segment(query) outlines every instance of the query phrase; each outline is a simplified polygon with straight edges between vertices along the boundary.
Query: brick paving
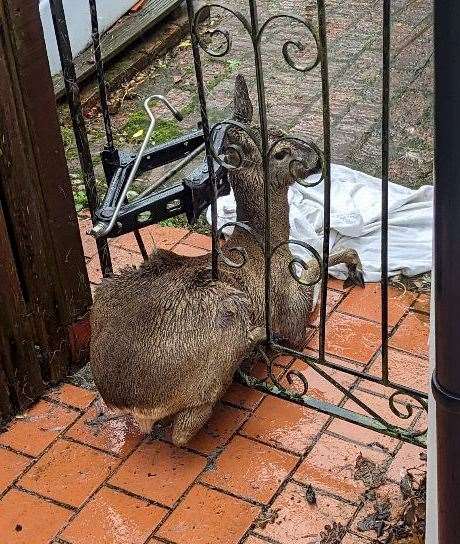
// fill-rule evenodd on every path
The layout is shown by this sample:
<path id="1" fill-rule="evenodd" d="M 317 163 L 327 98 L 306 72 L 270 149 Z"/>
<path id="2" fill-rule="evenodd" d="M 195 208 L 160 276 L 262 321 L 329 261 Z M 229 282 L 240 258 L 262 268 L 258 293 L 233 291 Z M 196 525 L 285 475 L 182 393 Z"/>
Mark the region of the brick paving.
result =
<path id="1" fill-rule="evenodd" d="M 0 436 L 0 542 L 11 544 L 269 544 L 317 543 L 325 526 L 341 522 L 347 531 L 340 544 L 367 544 L 375 541 L 375 532 L 359 532 L 358 522 L 374 510 L 375 501 L 365 493 L 368 486 L 355 476 L 355 464 L 359 454 L 376 464 L 385 476 L 377 490 L 378 497 L 391 499 L 394 513 L 403 505 L 398 483 L 406 470 L 425 471 L 421 449 L 233 383 L 205 428 L 183 449 L 170 444 L 168 432 L 159 432 L 147 437 L 141 434 L 130 420 L 124 417 L 97 421 L 103 405 L 96 391 L 68 383 L 50 391 L 27 413 L 17 417 Z M 347 290 L 336 280 L 330 281 L 329 359 L 377 375 L 379 371 L 378 317 L 374 308 L 378 286 Z M 426 391 L 428 364 L 426 353 L 428 301 L 425 296 L 390 290 L 391 339 L 390 368 L 392 378 L 407 386 L 417 386 Z M 286 384 L 287 370 L 301 370 L 309 380 L 311 396 L 361 411 L 337 389 L 302 362 L 285 356 L 276 361 L 275 373 Z M 188 256 L 209 251 L 209 238 L 185 230 L 153 226 L 145 230 L 159 245 Z M 361 382 L 335 371 L 331 375 L 390 422 L 400 423 L 388 406 L 388 391 L 380 385 Z M 141 257 L 129 236 L 110 242 L 117 266 L 140 264 Z M 86 239 L 85 250 L 93 284 L 100 282 L 94 245 Z M 405 424 L 421 426 L 425 417 L 416 408 Z M 316 492 L 316 504 L 308 503 L 305 492 L 310 484 Z M 315 354 L 316 338 L 314 328 L 308 351 Z M 255 366 L 253 374 L 263 378 L 263 366 Z"/>
<path id="2" fill-rule="evenodd" d="M 332 140 L 332 160 L 377 176 L 381 170 L 381 85 L 382 9 L 380 0 L 328 0 L 326 4 L 329 60 Z M 394 0 L 392 4 L 391 97 L 391 143 L 390 180 L 413 187 L 432 182 L 432 105 L 433 87 L 431 3 L 427 0 Z M 295 72 L 286 65 L 281 54 L 283 42 L 287 39 L 300 40 L 306 47 L 304 53 L 293 57 L 301 63 L 312 58 L 314 45 L 303 28 L 295 24 L 275 22 L 267 28 L 262 43 L 269 124 L 294 134 L 308 138 L 322 145 L 322 107 L 319 67 L 306 74 Z M 177 130 L 184 131 L 194 126 L 199 118 L 190 41 L 185 40 L 179 46 L 141 72 L 121 93 L 126 97 L 113 116 L 116 138 L 122 147 L 137 147 L 138 140 L 131 138 L 126 127 L 135 115 L 142 114 L 142 102 L 145 97 L 158 92 L 166 95 L 185 116 L 184 122 L 177 126 Z M 214 121 L 228 117 L 231 112 L 232 90 L 236 73 L 244 73 L 255 102 L 256 97 L 252 48 L 240 23 L 220 10 L 212 9 L 211 28 L 219 26 L 228 30 L 232 37 L 232 48 L 229 54 L 219 59 L 202 55 L 210 119 Z M 316 24 L 315 3 L 302 0 L 258 0 L 260 22 L 279 12 L 289 12 L 308 17 Z M 101 151 L 103 144 L 101 118 L 96 116 L 88 120 L 92 132 L 91 141 L 95 156 Z M 248 16 L 248 0 L 234 0 L 230 6 Z M 160 120 L 171 120 L 171 115 L 161 106 L 156 109 Z M 78 168 L 75 160 L 73 170 L 79 179 Z"/>
<path id="3" fill-rule="evenodd" d="M 365 493 L 366 485 L 353 474 L 356 460 L 360 454 L 380 467 L 383 477 L 377 496 L 391 499 L 396 512 L 402 501 L 398 483 L 407 469 L 425 470 L 421 449 L 233 383 L 205 428 L 183 449 L 172 447 L 167 432 L 144 437 L 127 418 L 96 420 L 103 406 L 94 390 L 68 383 L 49 391 L 28 413 L 18 416 L 0 436 L 0 544 L 316 544 L 326 525 L 339 521 L 347 530 L 339 544 L 368 544 L 375 541 L 375 532 L 359 532 L 359 521 L 373 511 L 375 502 Z M 380 171 L 380 92 L 381 2 L 374 0 L 327 0 L 331 90 L 332 160 L 378 175 Z M 414 187 L 432 181 L 431 101 L 432 80 L 431 5 L 427 0 L 398 0 L 393 2 L 391 180 Z M 379 374 L 379 286 L 369 284 L 365 290 L 345 290 L 341 282 L 330 279 L 328 303 L 328 359 L 374 375 Z M 269 123 L 321 143 L 321 103 L 318 70 L 301 77 L 287 69 L 281 58 L 281 26 L 269 28 L 264 49 Z M 427 391 L 427 350 L 429 297 L 390 289 L 390 377 L 397 382 Z M 142 99 L 153 91 L 164 93 L 187 114 L 183 127 L 189 128 L 198 120 L 190 46 L 185 42 L 142 73 L 114 119 L 117 141 L 133 145 L 122 131 L 131 114 L 141 108 Z M 228 58 L 205 62 L 211 119 L 218 119 L 228 113 L 235 72 L 244 72 L 254 95 L 254 86 L 251 51 L 240 27 L 223 18 L 234 37 L 234 49 Z M 148 251 L 156 245 L 183 255 L 200 255 L 210 250 L 210 238 L 184 229 L 155 226 L 143 230 Z M 305 364 L 286 356 L 277 360 L 276 372 L 285 384 L 287 370 L 300 370 L 308 377 L 310 395 L 358 411 L 363 410 Z M 330 375 L 390 422 L 401 423 L 389 409 L 387 389 L 334 371 Z M 133 237 L 129 234 L 110 242 L 115 271 L 142 262 Z M 261 19 L 280 10 L 315 16 L 313 5 L 300 0 L 259 0 Z M 83 244 L 92 286 L 100 282 L 100 271 L 94 241 L 83 234 Z M 101 150 L 100 118 L 90 119 L 91 139 L 95 154 Z M 425 418 L 416 408 L 405 424 L 419 428 Z M 315 317 L 307 351 L 314 355 L 318 346 Z M 308 503 L 305 492 L 310 484 L 316 492 L 316 504 Z M 232 7 L 247 11 L 245 0 L 234 0 Z M 87 218 L 81 217 L 82 234 L 90 226 Z M 301 37 L 294 25 L 290 30 L 293 39 Z M 71 169 L 78 181 L 78 171 L 71 160 Z M 263 369 L 256 367 L 251 372 L 263 376 Z"/>

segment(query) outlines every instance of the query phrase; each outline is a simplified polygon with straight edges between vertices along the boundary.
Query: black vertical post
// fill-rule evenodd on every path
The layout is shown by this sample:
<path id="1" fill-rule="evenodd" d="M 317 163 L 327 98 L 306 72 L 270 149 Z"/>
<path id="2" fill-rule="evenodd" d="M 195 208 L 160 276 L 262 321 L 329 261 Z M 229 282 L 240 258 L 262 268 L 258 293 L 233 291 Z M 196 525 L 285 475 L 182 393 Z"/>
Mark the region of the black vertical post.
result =
<path id="1" fill-rule="evenodd" d="M 118 164 L 119 160 L 118 150 L 115 148 L 113 134 L 111 119 L 109 109 L 107 85 L 106 85 L 104 65 L 102 55 L 96 0 L 89 0 L 89 5 L 91 21 L 91 29 L 94 54 L 99 90 L 100 103 L 107 143 L 104 153 L 109 159 L 111 163 Z M 139 230 L 137 228 L 134 232 L 135 238 L 144 260 L 148 260 L 148 254 L 146 248 Z"/>
<path id="2" fill-rule="evenodd" d="M 439 544 L 452 544 L 459 541 L 460 527 L 460 376 L 460 289 L 457 266 L 460 261 L 460 177 L 459 172 L 460 152 L 460 4 L 457 0 L 434 0 L 435 85 L 435 219 L 434 228 L 435 250 L 435 295 L 436 369 L 431 383 L 436 401 L 437 427 L 438 508 Z"/>
<path id="3" fill-rule="evenodd" d="M 80 163 L 82 169 L 89 210 L 94 222 L 94 213 L 98 206 L 98 199 L 95 175 L 82 108 L 79 87 L 76 74 L 62 0 L 51 0 L 50 7 L 62 69 L 66 91 Z M 104 276 L 112 274 L 112 265 L 107 239 L 100 239 L 96 241 L 102 271 Z"/>

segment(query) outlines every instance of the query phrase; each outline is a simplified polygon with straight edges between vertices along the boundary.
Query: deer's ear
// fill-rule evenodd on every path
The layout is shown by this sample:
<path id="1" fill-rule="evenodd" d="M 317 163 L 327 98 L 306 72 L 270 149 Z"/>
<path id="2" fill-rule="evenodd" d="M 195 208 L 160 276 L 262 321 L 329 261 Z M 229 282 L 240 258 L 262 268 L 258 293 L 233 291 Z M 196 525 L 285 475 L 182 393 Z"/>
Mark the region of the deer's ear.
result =
<path id="1" fill-rule="evenodd" d="M 244 78 L 241 74 L 237 74 L 235 82 L 234 99 L 234 119 L 246 124 L 250 124 L 253 117 L 253 106 L 251 102 L 247 85 Z"/>

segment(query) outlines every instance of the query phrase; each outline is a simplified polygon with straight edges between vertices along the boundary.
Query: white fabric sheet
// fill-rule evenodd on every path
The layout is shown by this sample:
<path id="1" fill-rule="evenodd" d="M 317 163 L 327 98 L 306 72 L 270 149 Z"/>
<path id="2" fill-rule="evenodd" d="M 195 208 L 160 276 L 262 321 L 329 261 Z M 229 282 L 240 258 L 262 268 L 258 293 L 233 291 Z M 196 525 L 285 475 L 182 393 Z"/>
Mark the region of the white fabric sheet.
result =
<path id="1" fill-rule="evenodd" d="M 331 167 L 331 216 L 330 251 L 336 251 L 348 247 L 356 249 L 361 257 L 366 282 L 380 281 L 381 211 L 381 180 L 358 171 L 334 163 Z M 416 191 L 396 184 L 389 183 L 389 276 L 401 274 L 412 276 L 431 270 L 432 260 L 433 188 L 425 185 Z M 320 254 L 322 247 L 323 223 L 323 183 L 310 189 L 296 184 L 289 189 L 288 199 L 290 208 L 290 237 L 311 244 Z M 218 200 L 218 226 L 220 227 L 227 222 L 236 220 L 236 207 L 234 198 L 231 194 Z M 291 245 L 291 250 L 294 255 L 304 259 L 310 258 L 308 252 L 300 246 Z M 330 269 L 331 275 L 341 279 L 346 278 L 346 268 L 341 265 Z M 309 182 L 319 179 L 318 174 L 310 177 Z M 210 209 L 206 215 L 210 222 Z"/>

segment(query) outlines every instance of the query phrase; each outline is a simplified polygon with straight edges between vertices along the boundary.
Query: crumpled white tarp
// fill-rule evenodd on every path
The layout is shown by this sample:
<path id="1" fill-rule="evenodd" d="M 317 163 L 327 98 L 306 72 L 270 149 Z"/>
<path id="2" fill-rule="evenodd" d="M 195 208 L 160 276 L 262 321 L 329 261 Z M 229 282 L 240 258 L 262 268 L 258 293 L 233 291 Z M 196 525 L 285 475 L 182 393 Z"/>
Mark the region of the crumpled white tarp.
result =
<path id="1" fill-rule="evenodd" d="M 381 221 L 381 180 L 361 172 L 334 163 L 331 167 L 331 212 L 330 251 L 337 251 L 344 248 L 355 248 L 361 257 L 366 282 L 380 281 Z M 390 182 L 389 187 L 389 240 L 388 247 L 390 276 L 401 274 L 412 276 L 431 270 L 432 258 L 433 190 L 432 186 L 424 186 L 416 191 Z M 311 244 L 321 255 L 323 234 L 323 183 L 309 189 L 296 183 L 289 189 L 288 198 L 290 209 L 290 237 Z M 233 194 L 218 199 L 218 228 L 227 222 L 236 220 L 236 206 Z M 292 254 L 305 260 L 310 257 L 308 251 L 298 245 L 291 245 Z M 330 269 L 331 275 L 341 279 L 346 278 L 346 269 L 343 264 Z M 308 178 L 309 183 L 319 179 L 319 173 Z M 207 218 L 210 223 L 210 210 L 208 209 Z"/>

